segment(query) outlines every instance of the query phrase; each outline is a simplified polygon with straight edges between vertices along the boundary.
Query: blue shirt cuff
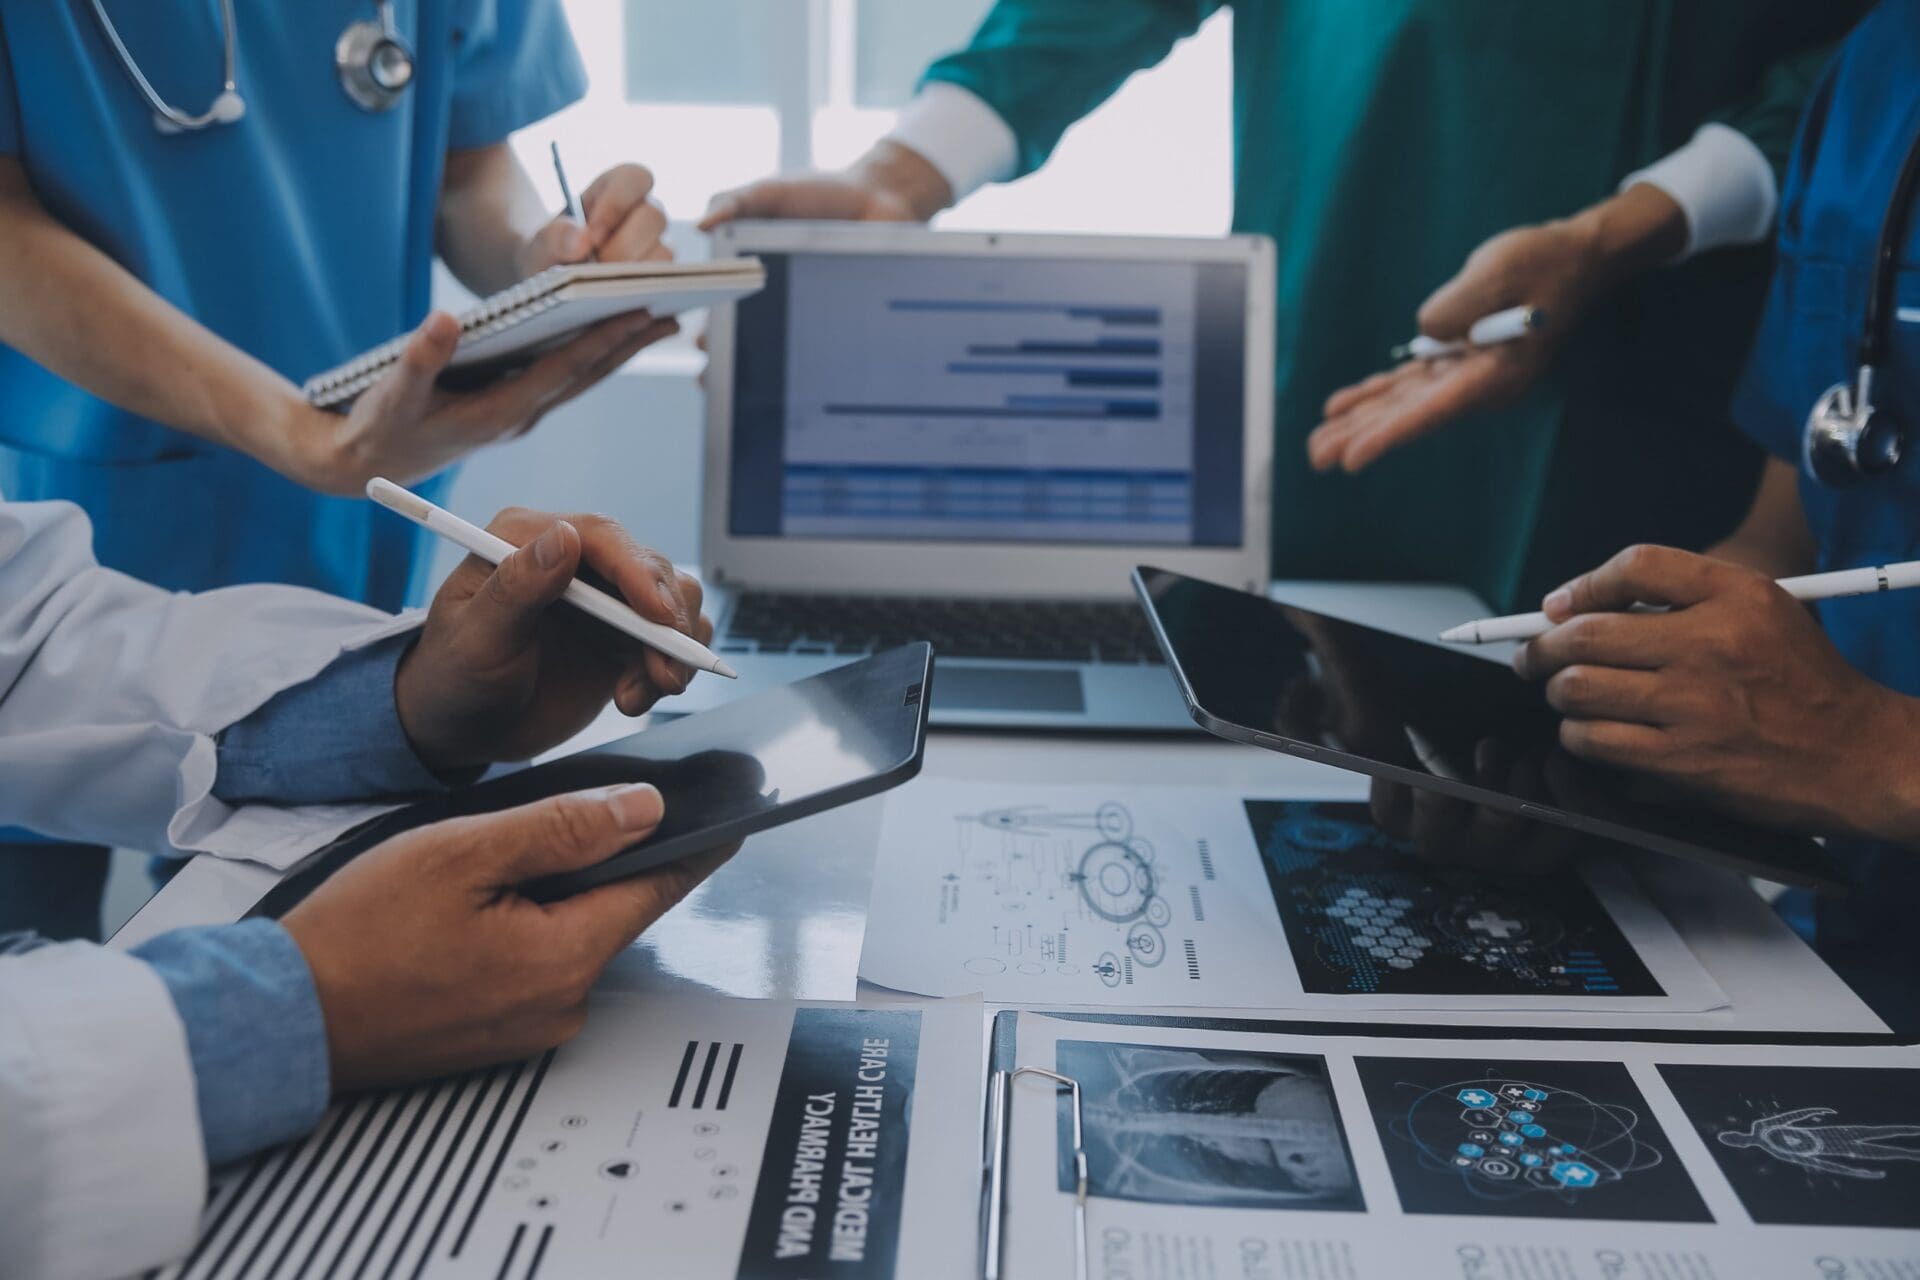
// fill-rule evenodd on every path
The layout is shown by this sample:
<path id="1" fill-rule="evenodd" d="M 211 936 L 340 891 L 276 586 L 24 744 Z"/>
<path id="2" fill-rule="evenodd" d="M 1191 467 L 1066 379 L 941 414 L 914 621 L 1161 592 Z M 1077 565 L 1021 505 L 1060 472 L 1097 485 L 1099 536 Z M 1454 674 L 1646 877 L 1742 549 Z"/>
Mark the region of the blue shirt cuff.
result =
<path id="1" fill-rule="evenodd" d="M 288 805 L 336 803 L 441 790 L 444 784 L 417 757 L 402 727 L 393 698 L 397 666 L 415 637 L 411 632 L 341 656 L 312 680 L 284 691 L 219 736 L 214 796 L 225 802 Z"/>
<path id="2" fill-rule="evenodd" d="M 324 1113 L 330 1090 L 328 1046 L 322 1014 L 309 967 L 292 938 L 276 921 L 252 920 L 233 925 L 185 929 L 163 934 L 132 952 L 155 969 L 168 989 L 187 1032 L 207 1161 L 217 1165 L 290 1139 L 310 1130 Z"/>

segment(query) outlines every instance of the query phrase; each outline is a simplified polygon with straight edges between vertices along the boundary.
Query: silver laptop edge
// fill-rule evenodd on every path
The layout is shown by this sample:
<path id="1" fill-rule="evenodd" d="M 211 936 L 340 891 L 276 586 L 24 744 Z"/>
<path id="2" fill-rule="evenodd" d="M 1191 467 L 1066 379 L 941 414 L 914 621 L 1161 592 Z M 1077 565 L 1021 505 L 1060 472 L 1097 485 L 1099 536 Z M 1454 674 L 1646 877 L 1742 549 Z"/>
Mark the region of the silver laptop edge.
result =
<path id="1" fill-rule="evenodd" d="M 840 537 L 735 535 L 729 521 L 735 428 L 736 309 L 719 307 L 710 318 L 702 534 L 702 575 L 716 590 L 716 610 L 737 590 L 809 594 L 1129 601 L 1131 569 L 1145 557 L 1176 571 L 1248 590 L 1263 590 L 1268 582 L 1275 310 L 1272 242 L 1263 237 L 1186 238 L 947 232 L 914 225 L 750 222 L 725 225 L 713 237 L 715 258 L 773 254 L 896 255 L 1237 264 L 1244 266 L 1241 513 L 1238 547 L 994 540 L 880 540 Z M 943 704 L 936 675 L 934 712 L 936 723 L 1035 727 L 1191 730 L 1171 680 L 1162 668 L 1109 667 L 1081 664 L 1086 696 L 1084 712 L 998 707 L 974 711 Z M 754 654 L 734 661 L 746 677 L 755 666 L 781 678 L 848 659 Z M 942 659 L 942 667 L 1019 668 L 1037 664 L 987 659 Z"/>

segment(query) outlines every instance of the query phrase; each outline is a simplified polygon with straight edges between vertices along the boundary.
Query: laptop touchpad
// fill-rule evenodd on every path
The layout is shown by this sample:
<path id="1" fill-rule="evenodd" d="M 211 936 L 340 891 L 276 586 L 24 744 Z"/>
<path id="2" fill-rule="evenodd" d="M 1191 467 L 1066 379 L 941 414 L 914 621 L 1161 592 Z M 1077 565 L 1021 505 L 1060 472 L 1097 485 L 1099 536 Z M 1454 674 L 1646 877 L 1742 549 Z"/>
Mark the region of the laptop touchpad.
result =
<path id="1" fill-rule="evenodd" d="M 1080 673 L 1076 669 L 969 666 L 946 662 L 935 667 L 933 707 L 959 711 L 1017 711 L 1063 713 L 1080 713 L 1086 711 Z"/>

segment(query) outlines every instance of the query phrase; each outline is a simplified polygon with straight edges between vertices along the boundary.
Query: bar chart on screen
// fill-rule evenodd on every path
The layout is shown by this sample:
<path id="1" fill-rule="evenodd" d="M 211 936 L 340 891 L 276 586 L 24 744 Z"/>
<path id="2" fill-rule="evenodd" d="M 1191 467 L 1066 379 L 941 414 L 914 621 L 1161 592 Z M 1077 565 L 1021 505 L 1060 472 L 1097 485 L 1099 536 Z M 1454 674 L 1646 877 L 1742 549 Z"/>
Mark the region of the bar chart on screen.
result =
<path id="1" fill-rule="evenodd" d="M 804 536 L 934 537 L 1186 543 L 1193 532 L 1196 274 L 1190 264 L 1086 261 L 917 263 L 909 285 L 884 256 L 835 262 L 809 279 L 810 262 L 797 262 L 793 291 L 841 321 L 832 328 L 795 331 L 788 353 L 789 405 L 782 480 L 784 532 Z"/>

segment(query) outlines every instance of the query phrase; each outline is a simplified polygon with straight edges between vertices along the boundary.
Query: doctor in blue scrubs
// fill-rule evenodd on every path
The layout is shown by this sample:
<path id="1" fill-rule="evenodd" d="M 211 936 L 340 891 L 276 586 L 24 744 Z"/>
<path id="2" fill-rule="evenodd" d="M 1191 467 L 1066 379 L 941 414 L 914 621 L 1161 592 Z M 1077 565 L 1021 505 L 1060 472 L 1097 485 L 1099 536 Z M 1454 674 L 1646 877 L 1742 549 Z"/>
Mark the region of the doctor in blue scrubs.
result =
<path id="1" fill-rule="evenodd" d="M 1846 900 L 1790 898 L 1784 908 L 1843 975 L 1891 1021 L 1920 1025 L 1920 591 L 1827 601 L 1809 611 L 1772 583 L 1779 576 L 1920 559 L 1920 39 L 1920 0 L 1884 0 L 1844 46 L 1810 105 L 1782 193 L 1777 267 L 1755 351 L 1734 405 L 1736 419 L 1772 456 L 1750 514 L 1733 538 L 1704 557 L 1656 547 L 1635 548 L 1547 596 L 1544 608 L 1560 625 L 1523 649 L 1516 662 L 1567 716 L 1562 744 L 1588 759 L 1657 775 L 1734 814 L 1826 836 L 1846 863 L 1854 891 Z M 1619 613 L 1635 601 L 1672 607 L 1667 614 Z"/>
<path id="2" fill-rule="evenodd" d="M 297 584 L 391 608 L 403 604 L 425 564 L 416 532 L 357 497 L 367 476 L 380 473 L 442 491 L 448 466 L 474 447 L 518 433 L 672 328 L 643 316 L 607 321 L 490 390 L 454 395 L 434 385 L 458 338 L 450 316 L 428 313 L 430 264 L 436 253 L 475 292 L 492 292 L 557 261 L 665 256 L 649 173 L 635 165 L 612 169 L 582 192 L 586 226 L 550 217 L 507 145 L 509 134 L 579 98 L 585 75 L 556 0 L 0 0 L 0 490 L 13 500 L 72 499 L 91 515 L 101 562 L 169 589 L 203 590 L 256 580 Z M 313 410 L 298 393 L 298 381 L 411 328 L 405 361 L 345 415 Z M 43 876 L 98 875 L 103 862 L 45 848 L 0 852 L 0 928 L 29 923 L 52 933 L 91 932 L 88 923 L 16 917 Z"/>

